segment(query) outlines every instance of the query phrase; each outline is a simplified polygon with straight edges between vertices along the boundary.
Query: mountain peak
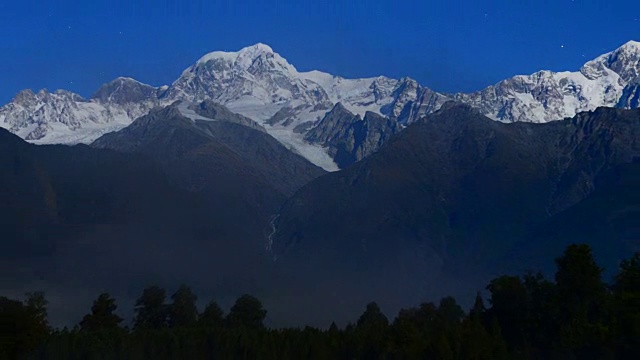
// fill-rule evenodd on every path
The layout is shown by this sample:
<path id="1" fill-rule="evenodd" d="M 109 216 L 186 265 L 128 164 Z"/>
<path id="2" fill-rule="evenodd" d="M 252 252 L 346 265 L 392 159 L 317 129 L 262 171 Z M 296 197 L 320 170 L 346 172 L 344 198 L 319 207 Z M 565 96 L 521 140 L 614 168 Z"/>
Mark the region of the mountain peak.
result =
<path id="1" fill-rule="evenodd" d="M 113 103 L 122 105 L 125 104 L 149 101 L 157 98 L 158 89 L 152 86 L 148 85 L 129 77 L 119 77 L 101 86 L 91 98 L 104 103 Z"/>
<path id="2" fill-rule="evenodd" d="M 243 53 L 250 53 L 257 54 L 270 53 L 274 53 L 273 49 L 270 46 L 263 43 L 258 43 L 251 46 L 245 47 L 238 52 Z"/>
<path id="3" fill-rule="evenodd" d="M 151 85 L 146 84 L 139 81 L 135 79 L 134 78 L 121 76 L 122 77 L 117 77 L 117 78 L 111 81 L 111 83 L 131 83 L 138 84 L 151 87 Z"/>
<path id="4" fill-rule="evenodd" d="M 605 55 L 606 66 L 617 73 L 626 82 L 630 82 L 640 76 L 640 42 L 633 41 L 629 41 L 611 53 Z"/>
<path id="5" fill-rule="evenodd" d="M 245 58 L 254 59 L 259 57 L 263 55 L 274 55 L 276 54 L 271 47 L 262 43 L 258 43 L 253 45 L 245 47 L 239 50 L 234 52 L 224 51 L 217 51 L 211 52 L 205 55 L 198 60 L 197 64 L 203 64 L 213 60 L 224 59 L 222 60 L 234 61 L 240 58 Z"/>
<path id="6" fill-rule="evenodd" d="M 23 90 L 22 90 L 16 95 L 12 101 L 13 102 L 20 104 L 22 104 L 27 100 L 32 98 L 36 96 L 32 89 L 25 89 Z"/>
<path id="7" fill-rule="evenodd" d="M 620 49 L 624 49 L 622 48 L 629 49 L 636 49 L 640 50 L 640 42 L 632 40 L 631 40 L 621 46 Z"/>
<path id="8" fill-rule="evenodd" d="M 344 111 L 348 112 L 348 111 L 344 105 L 343 106 L 342 102 L 337 102 L 334 106 L 330 112 L 337 111 Z"/>
<path id="9" fill-rule="evenodd" d="M 640 42 L 634 41 L 633 40 L 627 42 L 614 50 L 603 54 L 592 60 L 591 60 L 584 65 L 586 67 L 593 67 L 598 68 L 603 65 L 609 67 L 611 66 L 613 62 L 624 60 L 630 60 L 631 64 L 628 65 L 632 66 L 636 65 L 634 61 L 636 55 L 640 55 Z M 620 54 L 624 55 L 620 60 Z"/>
<path id="10" fill-rule="evenodd" d="M 153 89 L 157 89 L 150 85 L 141 82 L 135 79 L 128 77 L 118 77 L 108 82 L 103 84 L 98 91 L 99 92 L 103 90 L 103 89 L 123 87 L 123 86 L 140 87 L 148 88 Z"/>

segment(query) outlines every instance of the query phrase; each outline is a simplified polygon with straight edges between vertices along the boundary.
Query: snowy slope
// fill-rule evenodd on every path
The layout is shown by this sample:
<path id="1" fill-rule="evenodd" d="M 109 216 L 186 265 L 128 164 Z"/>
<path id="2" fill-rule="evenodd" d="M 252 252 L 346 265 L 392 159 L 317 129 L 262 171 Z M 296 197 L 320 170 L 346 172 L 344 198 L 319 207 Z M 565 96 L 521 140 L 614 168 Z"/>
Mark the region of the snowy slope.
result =
<path id="1" fill-rule="evenodd" d="M 356 114 L 364 115 L 367 111 L 371 111 L 380 113 L 382 107 L 389 104 L 393 101 L 392 94 L 399 81 L 381 76 L 376 78 L 354 79 L 347 79 L 318 71 L 312 71 L 297 74 L 302 78 L 320 85 L 325 91 L 333 104 L 340 102 L 350 111 Z"/>

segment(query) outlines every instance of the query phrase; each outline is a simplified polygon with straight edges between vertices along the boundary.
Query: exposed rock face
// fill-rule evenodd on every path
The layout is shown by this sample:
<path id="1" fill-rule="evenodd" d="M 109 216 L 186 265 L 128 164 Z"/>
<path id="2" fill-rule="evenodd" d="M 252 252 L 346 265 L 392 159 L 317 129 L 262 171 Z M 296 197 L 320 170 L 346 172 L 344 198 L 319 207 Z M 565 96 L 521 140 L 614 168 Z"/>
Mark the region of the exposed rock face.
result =
<path id="1" fill-rule="evenodd" d="M 629 109 L 640 108 L 640 77 L 634 81 L 628 84 L 625 88 L 619 102 L 618 101 L 617 107 L 625 109 Z"/>
<path id="2" fill-rule="evenodd" d="M 194 107 L 194 111 L 198 114 L 206 118 L 212 119 L 212 120 L 229 122 L 241 125 L 266 133 L 266 130 L 261 125 L 249 118 L 232 112 L 227 108 L 210 100 L 206 100 Z"/>
<path id="3" fill-rule="evenodd" d="M 157 100 L 166 88 L 158 88 L 141 83 L 133 79 L 129 78 L 120 77 L 109 83 L 103 85 L 91 98 L 105 104 L 113 104 L 124 105 L 132 103 L 139 103 Z"/>
<path id="4" fill-rule="evenodd" d="M 372 112 L 367 112 L 363 118 L 348 111 L 342 104 L 338 103 L 320 122 L 319 124 L 307 133 L 305 140 L 316 143 L 328 148 L 329 152 L 340 167 L 344 168 L 362 159 L 376 151 L 386 140 L 400 129 L 400 125 L 394 120 Z"/>
<path id="5" fill-rule="evenodd" d="M 332 110 L 326 114 L 322 120 L 313 129 L 309 131 L 305 137 L 306 140 L 326 145 L 333 141 L 346 135 L 348 126 L 353 123 L 362 120 L 359 116 L 355 115 L 349 111 L 340 102 L 334 106 Z"/>

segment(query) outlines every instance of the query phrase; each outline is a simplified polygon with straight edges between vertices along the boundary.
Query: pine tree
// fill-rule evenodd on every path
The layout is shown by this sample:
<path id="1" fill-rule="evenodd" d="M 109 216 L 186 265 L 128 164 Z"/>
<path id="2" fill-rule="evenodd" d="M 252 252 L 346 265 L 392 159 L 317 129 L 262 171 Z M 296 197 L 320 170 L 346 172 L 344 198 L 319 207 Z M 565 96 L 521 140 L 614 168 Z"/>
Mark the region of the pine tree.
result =
<path id="1" fill-rule="evenodd" d="M 45 341 L 49 333 L 49 329 L 47 325 L 47 318 L 46 301 L 43 293 L 39 292 L 38 293 L 28 294 L 26 303 L 4 297 L 0 297 L 0 358 L 13 359 L 21 358 L 32 351 L 38 346 Z"/>
<path id="2" fill-rule="evenodd" d="M 446 323 L 451 324 L 459 324 L 465 316 L 464 310 L 459 306 L 454 298 L 449 296 L 442 299 L 439 305 L 438 310 L 439 315 Z"/>
<path id="3" fill-rule="evenodd" d="M 615 298 L 615 311 L 617 328 L 615 333 L 617 341 L 617 346 L 622 358 L 640 358 L 640 252 L 629 259 L 622 261 L 618 273 L 615 277 L 612 288 Z"/>
<path id="4" fill-rule="evenodd" d="M 526 334 L 525 329 L 528 311 L 528 299 L 526 290 L 520 278 L 515 276 L 503 276 L 491 281 L 487 288 L 491 294 L 490 301 L 491 307 L 488 312 L 489 317 L 489 321 L 496 321 L 502 331 L 504 338 L 511 350 L 521 351 L 526 346 Z"/>
<path id="5" fill-rule="evenodd" d="M 91 314 L 85 315 L 80 324 L 81 330 L 90 332 L 94 332 L 104 330 L 111 330 L 118 329 L 120 323 L 124 320 L 113 312 L 117 309 L 116 301 L 107 293 L 102 293 L 93 303 L 91 310 Z"/>
<path id="6" fill-rule="evenodd" d="M 557 287 L 553 282 L 546 280 L 542 274 L 529 273 L 522 277 L 528 298 L 528 311 L 526 323 L 526 333 L 527 339 L 532 348 L 532 356 L 538 358 L 548 358 L 552 357 L 552 350 L 554 343 L 558 337 L 558 331 L 557 320 L 559 316 L 559 311 L 557 301 Z"/>
<path id="7" fill-rule="evenodd" d="M 46 299 L 44 292 L 40 291 L 32 292 L 26 294 L 26 305 L 27 307 L 34 317 L 34 318 L 43 328 L 48 328 L 48 313 L 47 308 L 48 302 Z"/>
<path id="8" fill-rule="evenodd" d="M 157 286 L 152 286 L 143 290 L 143 294 L 141 296 L 136 302 L 134 310 L 136 315 L 134 321 L 134 329 L 160 329 L 166 327 L 167 323 L 168 309 L 165 303 L 166 295 L 165 290 Z"/>
<path id="9" fill-rule="evenodd" d="M 640 252 L 636 252 L 630 259 L 623 260 L 620 265 L 618 274 L 616 274 L 612 288 L 616 294 L 630 293 L 631 294 L 640 292 Z"/>
<path id="10" fill-rule="evenodd" d="M 32 343 L 39 343 L 45 340 L 51 331 L 48 320 L 48 309 L 47 311 L 48 301 L 45 296 L 45 293 L 41 291 L 27 293 L 26 296 L 25 306 L 29 315 L 30 325 L 30 335 Z"/>
<path id="11" fill-rule="evenodd" d="M 440 350 L 445 352 L 441 355 L 436 355 L 439 356 L 457 358 L 461 350 L 462 342 L 462 321 L 465 317 L 465 312 L 457 303 L 453 297 L 446 297 L 441 300 L 437 312 L 435 321 L 433 325 L 433 330 L 445 338 L 437 340 L 437 345 L 441 345 Z M 449 349 L 445 350 L 445 343 L 448 348 Z"/>
<path id="12" fill-rule="evenodd" d="M 329 328 L 328 332 L 334 334 L 339 332 L 339 330 L 337 324 L 334 322 L 332 322 Z"/>
<path id="13" fill-rule="evenodd" d="M 482 297 L 480 292 L 478 291 L 472 308 L 470 311 L 469 317 L 480 322 L 482 322 L 484 318 L 486 309 L 484 303 L 484 301 Z"/>
<path id="14" fill-rule="evenodd" d="M 27 350 L 26 337 L 28 330 L 26 327 L 27 319 L 27 311 L 21 302 L 4 297 L 0 297 L 0 358 L 17 358 Z"/>
<path id="15" fill-rule="evenodd" d="M 187 285 L 181 285 L 177 291 L 171 297 L 173 301 L 169 308 L 168 321 L 170 327 L 189 327 L 195 325 L 197 321 L 198 313 L 197 307 L 196 305 L 197 297 Z"/>
<path id="16" fill-rule="evenodd" d="M 409 309 L 401 309 L 393 322 L 392 331 L 392 352 L 395 358 L 408 359 L 419 358 L 423 358 L 429 341 L 422 331 L 424 325 L 419 318 L 419 310 L 414 307 Z"/>
<path id="17" fill-rule="evenodd" d="M 478 291 L 472 308 L 469 312 L 469 317 L 464 320 L 462 327 L 462 343 L 465 345 L 461 347 L 460 358 L 472 360 L 475 359 L 496 359 L 496 340 L 487 330 L 484 325 L 485 319 L 485 312 L 484 301 Z"/>
<path id="18" fill-rule="evenodd" d="M 264 320 L 266 317 L 267 312 L 263 307 L 262 303 L 256 298 L 250 295 L 245 294 L 238 298 L 232 307 L 226 319 L 227 323 L 232 327 L 239 327 L 251 329 L 260 329 L 264 328 Z"/>
<path id="19" fill-rule="evenodd" d="M 363 358 L 380 358 L 383 354 L 385 350 L 387 333 L 389 322 L 387 318 L 382 312 L 377 303 L 371 302 L 366 307 L 365 311 L 359 318 L 356 324 L 356 333 L 360 341 L 360 352 Z"/>
<path id="20" fill-rule="evenodd" d="M 562 348 L 581 358 L 590 358 L 596 356 L 604 349 L 610 330 L 606 327 L 607 303 L 607 288 L 601 277 L 603 269 L 597 265 L 593 257 L 591 249 L 588 245 L 570 245 L 565 251 L 563 255 L 556 260 L 557 270 L 555 277 L 557 286 L 560 315 L 560 341 Z"/>
<path id="21" fill-rule="evenodd" d="M 372 302 L 367 305 L 364 313 L 360 317 L 357 322 L 357 328 L 364 329 L 368 329 L 373 328 L 378 329 L 382 329 L 386 328 L 389 324 L 387 317 L 383 314 L 379 306 L 374 302 Z"/>
<path id="22" fill-rule="evenodd" d="M 208 328 L 218 328 L 222 326 L 224 322 L 224 315 L 222 310 L 218 304 L 214 301 L 211 301 L 200 315 L 198 319 L 198 325 Z"/>

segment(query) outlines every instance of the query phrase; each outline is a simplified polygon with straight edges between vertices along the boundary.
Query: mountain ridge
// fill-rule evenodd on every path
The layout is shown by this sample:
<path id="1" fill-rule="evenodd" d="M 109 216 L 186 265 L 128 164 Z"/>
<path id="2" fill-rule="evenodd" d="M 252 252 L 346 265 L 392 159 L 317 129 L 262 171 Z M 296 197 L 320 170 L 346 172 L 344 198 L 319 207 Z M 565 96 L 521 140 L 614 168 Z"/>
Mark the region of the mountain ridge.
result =
<path id="1" fill-rule="evenodd" d="M 504 122 L 547 122 L 574 116 L 577 112 L 593 110 L 600 106 L 631 108 L 640 106 L 638 84 L 640 73 L 640 42 L 631 41 L 584 64 L 578 71 L 570 72 L 539 71 L 530 75 L 517 75 L 473 93 L 442 94 L 430 89 L 409 78 L 393 79 L 382 76 L 359 79 L 348 79 L 319 71 L 300 72 L 284 58 L 267 45 L 259 43 L 234 52 L 217 51 L 206 54 L 188 68 L 170 85 L 154 87 L 130 78 L 121 77 L 103 85 L 89 100 L 67 91 L 45 92 L 22 91 L 8 104 L 0 108 L 0 125 L 35 143 L 89 143 L 104 133 L 121 129 L 156 106 L 165 106 L 177 100 L 196 102 L 211 100 L 226 106 L 233 112 L 246 116 L 264 125 L 268 132 L 286 146 L 327 170 L 336 170 L 349 164 L 335 165 L 335 152 L 327 144 L 311 142 L 307 133 L 322 124 L 321 120 L 338 103 L 362 118 L 368 111 L 384 116 L 403 127 L 439 109 L 446 101 L 454 100 L 472 105 L 492 119 Z"/>

